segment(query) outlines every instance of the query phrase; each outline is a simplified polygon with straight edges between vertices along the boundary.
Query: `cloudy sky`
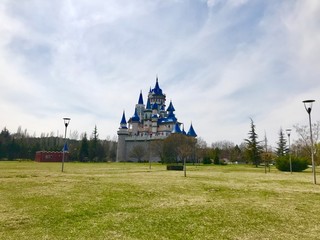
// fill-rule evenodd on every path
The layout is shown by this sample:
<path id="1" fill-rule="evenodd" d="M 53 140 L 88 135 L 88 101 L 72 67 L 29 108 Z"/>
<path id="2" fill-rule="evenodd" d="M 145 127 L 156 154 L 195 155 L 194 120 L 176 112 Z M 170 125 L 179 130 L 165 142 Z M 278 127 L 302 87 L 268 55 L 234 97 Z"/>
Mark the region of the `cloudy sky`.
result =
<path id="1" fill-rule="evenodd" d="M 96 124 L 101 139 L 115 136 L 124 109 L 128 118 L 132 116 L 141 90 L 145 100 L 150 87 L 154 87 L 157 75 L 162 89 L 167 97 L 167 102 L 172 100 L 177 118 L 189 128 L 191 121 L 199 137 L 209 143 L 226 139 L 237 144 L 247 138 L 250 127 L 250 117 L 254 120 L 259 138 L 263 140 L 265 132 L 271 145 L 275 145 L 280 127 L 285 129 L 295 124 L 308 125 L 308 117 L 301 100 L 316 99 L 311 117 L 315 121 L 320 120 L 320 0 L 156 0 L 22 0 L 18 1 L 0 0 L 0 128 L 6 127 L 13 133 L 20 126 L 31 134 L 51 133 L 62 134 L 64 130 L 62 117 L 70 117 L 71 121 L 68 130 L 91 134 Z"/>

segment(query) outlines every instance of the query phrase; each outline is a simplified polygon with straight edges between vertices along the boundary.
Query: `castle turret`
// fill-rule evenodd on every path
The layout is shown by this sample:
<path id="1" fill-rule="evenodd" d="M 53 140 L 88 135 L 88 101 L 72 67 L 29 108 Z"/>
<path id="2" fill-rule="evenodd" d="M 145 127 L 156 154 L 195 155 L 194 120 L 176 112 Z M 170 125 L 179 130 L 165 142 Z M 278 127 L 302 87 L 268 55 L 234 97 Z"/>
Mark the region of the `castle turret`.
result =
<path id="1" fill-rule="evenodd" d="M 125 112 L 123 111 L 122 119 L 121 120 L 119 130 L 117 131 L 118 137 L 118 143 L 116 160 L 117 162 L 126 161 L 126 144 L 125 139 L 128 135 L 128 129 L 126 120 L 125 116 Z"/>
<path id="2" fill-rule="evenodd" d="M 131 118 L 132 130 L 132 135 L 138 135 L 138 129 L 140 120 L 140 116 L 139 118 L 136 107 L 135 110 L 133 117 Z"/>
<path id="3" fill-rule="evenodd" d="M 187 136 L 193 137 L 197 137 L 197 135 L 192 125 L 192 122 L 189 129 L 189 130 L 187 134 Z"/>
<path id="4" fill-rule="evenodd" d="M 166 97 L 166 96 L 163 92 L 159 85 L 158 80 L 158 76 L 156 79 L 156 83 L 154 88 L 149 90 L 148 99 L 150 99 L 150 103 L 152 104 L 157 103 L 158 105 L 158 110 L 159 110 L 165 105 Z"/>
<path id="5" fill-rule="evenodd" d="M 139 100 L 138 99 L 138 104 L 136 104 L 136 109 L 138 117 L 139 115 L 140 121 L 143 119 L 143 115 L 145 108 L 145 104 L 144 106 L 143 100 L 142 91 L 140 91 Z"/>
<path id="6" fill-rule="evenodd" d="M 159 119 L 158 112 L 158 104 L 156 103 L 155 102 L 152 106 L 152 132 L 154 134 L 156 134 L 158 129 L 158 117 Z"/>

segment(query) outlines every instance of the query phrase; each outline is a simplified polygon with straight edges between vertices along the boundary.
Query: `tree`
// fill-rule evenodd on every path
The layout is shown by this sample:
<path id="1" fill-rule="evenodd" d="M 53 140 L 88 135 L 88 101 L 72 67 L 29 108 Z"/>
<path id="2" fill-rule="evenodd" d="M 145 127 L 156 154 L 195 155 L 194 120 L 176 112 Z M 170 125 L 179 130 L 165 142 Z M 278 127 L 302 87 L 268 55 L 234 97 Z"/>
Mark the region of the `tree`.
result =
<path id="1" fill-rule="evenodd" d="M 137 145 L 133 147 L 130 153 L 130 157 L 137 159 L 138 162 L 142 162 L 142 158 L 146 155 L 147 152 L 145 148 L 141 145 Z"/>
<path id="2" fill-rule="evenodd" d="M 95 125 L 90 141 L 89 148 L 89 156 L 90 160 L 96 160 L 97 155 L 98 141 L 98 137 L 99 135 L 97 130 L 97 126 Z"/>
<path id="3" fill-rule="evenodd" d="M 214 162 L 215 162 L 215 164 L 225 163 L 226 161 L 228 162 L 232 162 L 236 161 L 236 152 L 235 145 L 234 143 L 230 141 L 225 140 L 223 141 L 218 141 L 212 144 L 211 146 L 216 150 L 218 150 L 217 153 L 219 154 L 218 157 L 219 158 L 214 157 L 216 158 Z M 216 162 L 219 161 L 219 163 Z M 220 162 L 220 158 L 221 160 Z"/>
<path id="4" fill-rule="evenodd" d="M 311 163 L 311 147 L 310 130 L 309 126 L 297 124 L 293 126 L 295 130 L 299 137 L 294 143 L 291 148 L 293 150 L 290 152 L 294 152 L 300 156 L 301 156 L 310 160 Z M 320 152 L 316 150 L 320 149 L 319 148 L 318 145 L 318 141 L 320 134 L 320 121 L 315 122 L 317 123 L 313 123 L 311 127 L 312 131 L 312 136 L 313 136 L 315 160 L 316 164 L 320 164 L 319 159 L 320 161 Z"/>
<path id="5" fill-rule="evenodd" d="M 187 160 L 195 162 L 194 156 L 196 144 L 196 139 L 179 133 L 175 133 L 173 134 L 172 134 L 164 140 L 163 145 L 163 154 L 164 162 L 167 163 L 177 163 L 181 162 L 181 163 Z"/>
<path id="6" fill-rule="evenodd" d="M 82 162 L 87 161 L 89 156 L 89 145 L 87 137 L 87 135 L 85 132 L 82 138 L 79 152 L 79 160 Z"/>
<path id="7" fill-rule="evenodd" d="M 276 154 L 278 157 L 283 156 L 288 152 L 287 143 L 285 138 L 284 135 L 282 128 L 280 128 L 279 133 L 279 141 L 277 143 Z"/>
<path id="8" fill-rule="evenodd" d="M 164 141 L 160 139 L 156 139 L 150 142 L 150 152 L 154 154 L 155 155 L 160 157 L 161 163 L 164 163 L 164 150 L 163 152 L 164 145 Z"/>
<path id="9" fill-rule="evenodd" d="M 11 135 L 10 133 L 6 127 L 4 127 L 0 134 L 0 159 L 3 159 L 8 158 L 8 154 L 9 146 L 11 142 Z"/>
<path id="10" fill-rule="evenodd" d="M 251 123 L 251 128 L 248 134 L 250 138 L 246 139 L 245 140 L 246 144 L 246 148 L 248 155 L 250 163 L 251 161 L 257 168 L 260 163 L 261 158 L 262 146 L 261 148 L 260 143 L 258 140 L 258 136 L 255 130 L 255 126 L 253 121 L 250 117 Z"/>

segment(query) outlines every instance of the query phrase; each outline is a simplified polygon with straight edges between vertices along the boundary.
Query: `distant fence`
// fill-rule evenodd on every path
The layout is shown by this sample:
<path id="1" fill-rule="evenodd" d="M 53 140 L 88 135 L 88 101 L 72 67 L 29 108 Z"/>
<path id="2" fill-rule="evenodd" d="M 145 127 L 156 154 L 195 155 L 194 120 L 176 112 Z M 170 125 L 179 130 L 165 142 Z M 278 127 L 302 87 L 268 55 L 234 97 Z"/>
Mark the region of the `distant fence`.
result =
<path id="1" fill-rule="evenodd" d="M 59 152 L 41 151 L 37 151 L 35 157 L 35 161 L 38 162 L 62 162 L 63 154 L 63 152 Z M 65 161 L 67 161 L 68 157 L 68 152 L 65 152 Z"/>

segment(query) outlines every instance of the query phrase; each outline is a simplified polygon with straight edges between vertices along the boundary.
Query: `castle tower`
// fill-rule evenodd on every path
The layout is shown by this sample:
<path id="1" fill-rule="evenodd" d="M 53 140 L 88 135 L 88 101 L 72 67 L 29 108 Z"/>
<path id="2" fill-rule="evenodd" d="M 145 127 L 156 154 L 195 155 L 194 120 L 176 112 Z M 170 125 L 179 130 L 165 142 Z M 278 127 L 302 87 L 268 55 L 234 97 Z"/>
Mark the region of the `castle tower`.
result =
<path id="1" fill-rule="evenodd" d="M 140 122 L 140 118 L 138 114 L 137 108 L 135 108 L 134 116 L 131 118 L 132 130 L 132 134 L 134 135 L 138 135 L 139 124 Z"/>
<path id="2" fill-rule="evenodd" d="M 142 91 L 140 91 L 139 100 L 138 99 L 138 104 L 136 104 L 136 108 L 137 114 L 139 116 L 140 122 L 143 118 L 143 114 L 145 109 L 145 104 L 144 106 L 143 100 Z"/>
<path id="3" fill-rule="evenodd" d="M 151 118 L 152 124 L 152 134 L 156 134 L 157 133 L 158 125 L 158 104 L 155 102 L 152 106 L 152 120 Z"/>
<path id="4" fill-rule="evenodd" d="M 151 130 L 151 123 L 152 111 L 150 101 L 148 98 L 146 107 L 144 111 L 143 125 L 145 134 L 146 133 L 149 133 Z"/>
<path id="5" fill-rule="evenodd" d="M 160 111 L 164 105 L 165 108 L 166 95 L 164 94 L 163 94 L 162 90 L 159 85 L 158 80 L 158 76 L 156 79 L 156 83 L 154 88 L 152 89 L 150 89 L 150 91 L 148 95 L 148 99 L 150 100 L 150 104 L 153 105 L 155 103 L 157 103 L 158 107 L 158 111 Z"/>
<path id="6" fill-rule="evenodd" d="M 117 153 L 116 160 L 117 162 L 126 161 L 126 143 L 125 139 L 128 135 L 128 131 L 127 124 L 125 116 L 125 112 L 123 111 L 122 119 L 121 120 L 119 129 L 117 132 L 118 136 L 118 140 Z"/>

